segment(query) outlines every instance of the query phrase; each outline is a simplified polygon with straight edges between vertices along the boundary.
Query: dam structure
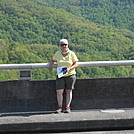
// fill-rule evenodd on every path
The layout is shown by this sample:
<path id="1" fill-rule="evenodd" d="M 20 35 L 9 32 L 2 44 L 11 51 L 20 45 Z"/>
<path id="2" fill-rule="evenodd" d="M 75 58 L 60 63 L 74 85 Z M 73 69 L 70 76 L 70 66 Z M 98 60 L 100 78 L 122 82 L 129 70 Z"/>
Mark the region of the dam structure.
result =
<path id="1" fill-rule="evenodd" d="M 105 78 L 97 78 L 79 79 L 77 78 L 74 91 L 73 92 L 73 98 L 71 106 L 72 112 L 69 114 L 64 113 L 59 114 L 55 114 L 55 110 L 57 109 L 57 105 L 55 85 L 55 79 L 51 80 L 32 80 L 32 69 L 37 68 L 48 68 L 48 63 L 38 63 L 36 64 L 6 64 L 0 65 L 0 69 L 20 69 L 19 80 L 0 81 L 0 133 L 19 133 L 23 132 L 24 133 L 28 132 L 32 133 L 37 133 L 41 132 L 46 133 L 84 132 L 103 131 L 103 132 L 110 131 L 122 131 L 134 133 L 134 77 Z M 134 65 L 134 60 L 129 61 L 111 61 L 89 62 L 78 62 L 78 67 L 103 66 L 115 66 Z M 65 106 L 65 96 L 64 98 L 64 108 Z M 56 67 L 56 65 L 53 66 Z"/>

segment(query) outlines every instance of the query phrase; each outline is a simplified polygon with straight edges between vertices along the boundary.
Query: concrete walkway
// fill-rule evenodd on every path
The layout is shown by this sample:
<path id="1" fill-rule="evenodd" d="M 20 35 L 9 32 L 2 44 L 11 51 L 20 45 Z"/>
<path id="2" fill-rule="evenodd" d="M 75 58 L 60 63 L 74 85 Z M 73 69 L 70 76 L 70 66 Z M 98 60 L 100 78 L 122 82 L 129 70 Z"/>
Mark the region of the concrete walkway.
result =
<path id="1" fill-rule="evenodd" d="M 34 112 L 6 113 L 1 113 L 0 122 L 0 132 L 38 132 L 36 133 L 43 132 L 47 132 L 51 133 L 58 132 L 70 132 L 91 131 L 101 131 L 128 130 L 130 129 L 132 133 L 134 129 L 134 108 L 130 108 L 132 109 L 119 109 L 99 110 L 100 109 L 95 110 L 77 111 L 73 111 L 69 114 L 66 113 L 56 114 L 53 112 L 48 112 L 44 111 L 38 112 Z"/>
<path id="2" fill-rule="evenodd" d="M 129 134 L 134 134 L 134 130 L 125 130 L 123 131 L 98 131 L 94 132 L 96 131 L 91 132 L 87 131 L 89 132 L 77 132 L 69 133 L 69 134 Z M 63 134 L 68 134 L 67 132 Z M 39 134 L 39 133 L 38 132 L 38 134 Z M 40 132 L 40 134 L 41 134 L 41 133 Z M 42 132 L 42 134 L 43 134 L 43 133 Z"/>

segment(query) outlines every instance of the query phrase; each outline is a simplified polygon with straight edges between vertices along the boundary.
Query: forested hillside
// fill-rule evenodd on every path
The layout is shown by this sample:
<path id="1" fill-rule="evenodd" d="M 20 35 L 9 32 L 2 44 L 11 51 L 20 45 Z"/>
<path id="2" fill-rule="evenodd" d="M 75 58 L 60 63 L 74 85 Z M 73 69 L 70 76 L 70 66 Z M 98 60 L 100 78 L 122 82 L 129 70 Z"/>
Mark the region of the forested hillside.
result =
<path id="1" fill-rule="evenodd" d="M 134 60 L 134 33 L 126 29 L 118 29 L 111 26 L 105 26 L 97 24 L 77 15 L 75 15 L 61 8 L 59 9 L 51 7 L 48 7 L 48 3 L 45 3 L 44 0 L 40 1 L 34 0 L 1 0 L 0 7 L 0 64 L 23 63 L 47 63 L 52 57 L 57 50 L 59 50 L 58 43 L 61 38 L 67 38 L 69 41 L 69 48 L 75 51 L 80 61 L 120 60 Z M 134 76 L 134 68 L 130 66 L 122 67 L 101 67 L 81 68 L 77 68 L 77 78 L 102 77 L 111 77 L 130 76 Z M 33 79 L 50 79 L 55 78 L 56 71 L 54 69 L 51 73 L 48 69 L 34 69 L 33 72 Z M 16 70 L 2 70 L 0 73 L 0 80 L 18 79 Z M 76 2 L 76 0 L 73 1 Z"/>
<path id="2" fill-rule="evenodd" d="M 58 8 L 62 8 L 69 12 L 70 12 L 76 15 L 92 21 L 99 24 L 106 25 L 110 25 L 118 28 L 127 29 L 134 31 L 134 0 L 66 0 L 68 1 L 62 0 L 33 0 L 39 3 L 41 3 L 47 6 Z"/>

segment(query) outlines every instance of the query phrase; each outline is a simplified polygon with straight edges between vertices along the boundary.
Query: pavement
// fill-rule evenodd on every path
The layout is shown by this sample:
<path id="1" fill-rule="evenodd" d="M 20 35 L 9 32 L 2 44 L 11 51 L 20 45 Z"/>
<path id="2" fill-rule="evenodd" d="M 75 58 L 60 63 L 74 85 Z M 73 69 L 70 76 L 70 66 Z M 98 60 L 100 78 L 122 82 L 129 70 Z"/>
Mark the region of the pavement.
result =
<path id="1" fill-rule="evenodd" d="M 17 132 L 19 134 L 23 132 L 24 133 L 38 133 L 36 134 L 45 133 L 73 133 L 77 133 L 106 134 L 106 131 L 107 132 L 114 132 L 112 133 L 107 133 L 108 134 L 117 134 L 116 131 L 120 132 L 119 134 L 134 134 L 134 108 L 130 108 L 128 109 L 102 109 L 104 110 L 98 109 L 94 109 L 79 111 L 72 110 L 72 112 L 68 114 L 69 113 L 65 113 L 57 114 L 53 111 L 46 111 L 26 112 L 19 112 L 5 113 L 1 113 L 0 122 L 0 133 L 13 133 Z"/>
<path id="2" fill-rule="evenodd" d="M 91 132 L 87 131 L 89 132 L 77 132 L 69 133 L 69 134 L 129 134 L 134 134 L 134 130 L 125 130 L 123 131 L 98 131 L 94 132 L 96 131 Z M 63 134 L 68 134 L 67 132 Z"/>

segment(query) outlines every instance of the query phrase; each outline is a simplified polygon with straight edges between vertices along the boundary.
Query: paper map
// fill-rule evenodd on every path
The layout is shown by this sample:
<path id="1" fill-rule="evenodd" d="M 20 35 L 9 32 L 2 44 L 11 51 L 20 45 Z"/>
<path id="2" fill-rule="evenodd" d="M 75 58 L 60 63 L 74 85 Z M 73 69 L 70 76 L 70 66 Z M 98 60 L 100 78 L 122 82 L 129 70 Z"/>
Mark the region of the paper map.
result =
<path id="1" fill-rule="evenodd" d="M 57 70 L 58 78 L 60 78 L 66 75 L 67 74 L 68 74 L 67 70 L 67 66 L 60 66 L 62 67 L 58 67 Z"/>

